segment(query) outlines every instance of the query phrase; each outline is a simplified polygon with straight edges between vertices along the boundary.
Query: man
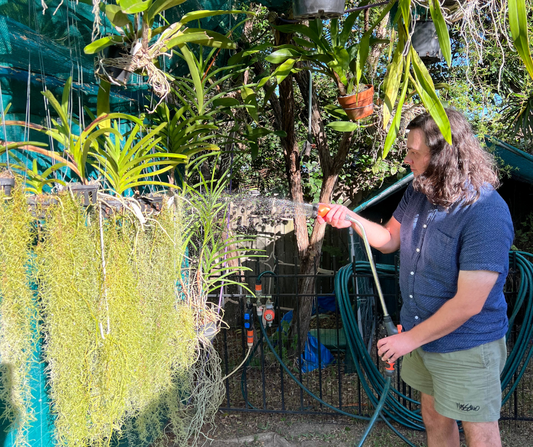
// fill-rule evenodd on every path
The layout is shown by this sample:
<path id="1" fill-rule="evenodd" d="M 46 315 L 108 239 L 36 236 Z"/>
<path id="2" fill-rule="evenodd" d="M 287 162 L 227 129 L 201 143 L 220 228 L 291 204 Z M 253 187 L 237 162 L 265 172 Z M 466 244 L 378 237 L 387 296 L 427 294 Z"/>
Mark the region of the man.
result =
<path id="1" fill-rule="evenodd" d="M 384 361 L 393 362 L 403 356 L 401 375 L 405 382 L 421 392 L 422 415 L 427 432 L 428 447 L 460 447 L 457 419 L 462 421 L 468 447 L 501 447 L 498 423 L 501 405 L 500 375 L 507 356 L 504 337 L 508 326 L 503 288 L 508 271 L 508 254 L 514 235 L 511 219 L 507 205 L 495 190 L 499 183 L 493 159 L 479 144 L 466 120 L 458 111 L 446 110 L 452 130 L 453 145 L 447 144 L 430 114 L 420 115 L 408 125 L 407 154 L 404 161 L 411 167 L 414 177 L 392 218 L 383 226 L 364 219 L 340 205 L 333 205 L 327 215 L 319 220 L 338 228 L 350 227 L 350 222 L 344 219 L 347 214 L 356 218 L 364 225 L 370 245 L 386 254 L 400 249 L 400 285 L 403 302 L 401 313 L 402 333 L 378 341 L 378 354 Z"/>

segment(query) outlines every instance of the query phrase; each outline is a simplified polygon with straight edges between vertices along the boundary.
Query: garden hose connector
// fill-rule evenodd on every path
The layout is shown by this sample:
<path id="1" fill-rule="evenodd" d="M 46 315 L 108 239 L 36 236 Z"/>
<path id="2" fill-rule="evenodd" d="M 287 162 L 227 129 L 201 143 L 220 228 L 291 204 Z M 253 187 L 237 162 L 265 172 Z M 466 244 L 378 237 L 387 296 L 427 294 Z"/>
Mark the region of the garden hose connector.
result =
<path id="1" fill-rule="evenodd" d="M 266 327 L 267 324 L 270 328 L 271 327 L 275 317 L 275 313 L 273 304 L 269 298 L 268 298 L 264 308 L 262 317 L 263 319 L 263 325 Z"/>
<path id="2" fill-rule="evenodd" d="M 383 325 L 386 331 L 388 337 L 389 336 L 395 335 L 399 333 L 398 327 L 394 324 L 390 315 L 384 315 L 383 320 Z"/>
<path id="3" fill-rule="evenodd" d="M 260 279 L 257 279 L 255 285 L 255 295 L 257 296 L 261 296 L 262 294 L 262 282 L 261 284 Z"/>
<path id="4" fill-rule="evenodd" d="M 244 326 L 246 333 L 246 337 L 247 345 L 250 349 L 253 346 L 254 342 L 253 316 L 253 306 L 250 300 L 247 301 L 247 306 L 246 310 L 244 314 Z"/>

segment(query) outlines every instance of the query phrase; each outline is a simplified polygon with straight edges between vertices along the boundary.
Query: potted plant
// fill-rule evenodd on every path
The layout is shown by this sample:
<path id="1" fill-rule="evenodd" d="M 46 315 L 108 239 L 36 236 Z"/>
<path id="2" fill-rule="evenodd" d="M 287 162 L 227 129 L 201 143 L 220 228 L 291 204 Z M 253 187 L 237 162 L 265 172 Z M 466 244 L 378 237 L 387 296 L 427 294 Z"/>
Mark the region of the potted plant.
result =
<path id="1" fill-rule="evenodd" d="M 158 66 L 158 60 L 160 56 L 168 55 L 172 48 L 188 42 L 219 48 L 235 49 L 237 45 L 227 37 L 217 32 L 201 28 L 194 28 L 188 27 L 189 23 L 213 16 L 229 14 L 241 14 L 246 12 L 240 11 L 206 10 L 194 11 L 184 15 L 179 21 L 165 26 L 154 27 L 155 19 L 162 13 L 186 1 L 187 0 L 121 0 L 119 4 L 109 4 L 105 6 L 105 12 L 108 19 L 114 27 L 115 33 L 96 40 L 84 48 L 85 54 L 94 54 L 111 47 L 112 52 L 119 57 L 105 57 L 100 59 L 97 74 L 106 81 L 116 84 L 124 84 L 127 80 L 127 76 L 120 75 L 118 79 L 109 73 L 109 69 L 116 69 L 148 76 L 148 82 L 162 101 L 170 92 L 170 85 L 166 75 Z"/>
<path id="2" fill-rule="evenodd" d="M 6 125 L 24 126 L 45 134 L 55 140 L 60 145 L 62 152 L 51 150 L 44 148 L 45 144 L 32 142 L 10 142 L 9 148 L 23 150 L 43 155 L 62 163 L 74 173 L 82 184 L 89 184 L 88 162 L 89 152 L 94 151 L 98 143 L 97 138 L 102 134 L 102 126 L 111 119 L 120 118 L 137 122 L 142 125 L 141 119 L 122 113 L 115 113 L 103 115 L 93 119 L 87 126 L 83 127 L 78 119 L 72 115 L 70 104 L 72 79 L 70 78 L 66 81 L 60 102 L 49 90 L 42 92 L 56 113 L 58 118 L 52 120 L 52 126 L 48 127 L 39 124 L 7 120 Z M 79 127 L 80 131 L 76 131 Z"/>
<path id="3" fill-rule="evenodd" d="M 71 82 L 70 78 L 65 86 L 61 103 L 49 92 L 44 93 L 59 116 L 58 120 L 52 120 L 53 126 L 49 127 L 16 121 L 6 121 L 6 125 L 27 125 L 32 129 L 45 133 L 61 144 L 64 153 L 43 148 L 32 142 L 11 143 L 7 146 L 12 150 L 23 150 L 47 156 L 59 162 L 40 175 L 35 162 L 31 173 L 12 151 L 10 155 L 19 161 L 17 167 L 36 181 L 39 185 L 33 185 L 35 192 L 42 192 L 42 187 L 55 180 L 46 178 L 53 172 L 64 167 L 70 168 L 80 181 L 68 184 L 68 189 L 81 197 L 85 206 L 95 202 L 98 185 L 89 179 L 90 168 L 102 174 L 108 185 L 116 194 L 122 195 L 127 189 L 149 184 L 167 187 L 175 187 L 169 183 L 152 178 L 171 169 L 188 160 L 188 155 L 164 152 L 160 150 L 154 152 L 161 140 L 161 133 L 168 123 L 161 124 L 147 133 L 140 135 L 144 129 L 143 119 L 131 115 L 120 113 L 104 114 L 97 118 L 91 116 L 92 122 L 79 132 L 73 130 L 80 123 L 68 113 Z"/>
<path id="4" fill-rule="evenodd" d="M 402 110 L 409 86 L 414 89 L 424 105 L 434 119 L 447 141 L 451 143 L 451 131 L 448 119 L 427 68 L 411 45 L 410 36 L 412 9 L 410 2 L 389 2 L 381 11 L 374 21 L 355 43 L 351 40 L 354 25 L 360 10 L 354 12 L 347 17 L 341 27 L 337 19 L 331 20 L 328 32 L 324 32 L 320 20 L 310 21 L 308 26 L 300 24 L 282 25 L 273 25 L 277 30 L 286 34 L 294 34 L 293 38 L 294 44 L 281 45 L 267 57 L 268 62 L 279 65 L 271 75 L 260 80 L 257 86 L 261 87 L 274 78 L 279 84 L 292 73 L 304 69 L 311 69 L 328 77 L 333 80 L 338 89 L 339 97 L 355 94 L 359 97 L 365 88 L 359 86 L 364 78 L 364 68 L 372 45 L 379 42 L 391 44 L 392 60 L 388 67 L 382 90 L 382 122 L 387 135 L 381 155 L 384 159 L 393 145 L 399 130 Z M 451 51 L 449 35 L 439 2 L 431 1 L 429 7 L 443 55 L 448 64 L 451 65 Z M 393 42 L 376 40 L 373 36 L 374 30 L 383 20 L 391 12 L 391 23 L 397 30 L 397 40 Z M 355 130 L 357 124 L 352 122 L 338 121 L 327 125 L 338 131 L 347 132 Z M 250 53 L 264 51 L 267 46 L 259 47 L 246 51 Z M 296 65 L 298 62 L 306 62 L 308 66 Z M 363 105 L 349 107 L 355 110 L 365 110 L 355 108 Z M 398 5 L 393 14 L 392 8 Z"/>
<path id="5" fill-rule="evenodd" d="M 352 28 L 361 11 L 359 10 L 352 13 L 340 24 L 338 19 L 332 19 L 329 33 L 325 32 L 321 19 L 311 20 L 308 25 L 299 24 L 293 25 L 275 25 L 276 30 L 286 33 L 298 33 L 306 38 L 294 36 L 295 45 L 284 45 L 269 55 L 267 61 L 279 65 L 272 75 L 279 83 L 292 71 L 297 62 L 309 62 L 309 68 L 330 78 L 337 87 L 340 105 L 344 107 L 349 118 L 353 120 L 361 119 L 372 114 L 374 87 L 362 81 L 365 64 L 369 53 L 370 47 L 380 41 L 372 38 L 372 32 L 392 7 L 391 3 L 383 9 L 378 20 L 364 33 L 360 41 L 354 41 L 352 35 Z"/>

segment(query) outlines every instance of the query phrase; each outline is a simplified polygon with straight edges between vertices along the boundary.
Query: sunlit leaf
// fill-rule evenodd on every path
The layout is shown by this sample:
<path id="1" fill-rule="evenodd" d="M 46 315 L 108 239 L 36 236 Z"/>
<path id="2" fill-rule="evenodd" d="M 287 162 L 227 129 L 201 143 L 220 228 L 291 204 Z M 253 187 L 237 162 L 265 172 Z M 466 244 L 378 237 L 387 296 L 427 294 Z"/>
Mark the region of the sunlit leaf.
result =
<path id="1" fill-rule="evenodd" d="M 531 78 L 533 78 L 533 62 L 530 50 L 528 34 L 527 14 L 525 0 L 508 0 L 509 22 L 513 43 L 527 70 Z"/>
<path id="2" fill-rule="evenodd" d="M 430 0 L 430 11 L 433 22 L 434 23 L 439 42 L 440 47 L 443 55 L 449 67 L 451 66 L 451 47 L 449 34 L 447 26 L 441 10 L 440 5 L 438 0 Z"/>
<path id="3" fill-rule="evenodd" d="M 452 138 L 450 124 L 444 108 L 437 95 L 431 78 L 427 69 L 419 57 L 414 48 L 411 48 L 411 54 L 413 62 L 413 68 L 415 75 L 416 82 L 415 85 L 417 92 L 421 98 L 424 105 L 432 117 L 439 128 L 443 136 L 448 143 L 452 145 Z"/>
<path id="4" fill-rule="evenodd" d="M 120 0 L 120 6 L 123 12 L 127 14 L 134 14 L 143 12 L 147 10 L 152 5 L 152 0 Z"/>
<path id="5" fill-rule="evenodd" d="M 351 121 L 336 121 L 328 124 L 326 126 L 336 131 L 341 132 L 351 132 L 356 130 L 359 128 L 359 124 Z"/>

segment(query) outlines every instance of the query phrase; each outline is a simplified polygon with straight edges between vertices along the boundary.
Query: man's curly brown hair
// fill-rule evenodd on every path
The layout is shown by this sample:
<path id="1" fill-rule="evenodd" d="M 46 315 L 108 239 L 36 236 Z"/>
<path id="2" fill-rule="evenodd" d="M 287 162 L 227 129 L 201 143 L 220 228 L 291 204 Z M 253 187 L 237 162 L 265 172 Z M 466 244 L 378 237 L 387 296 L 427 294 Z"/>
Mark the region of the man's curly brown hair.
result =
<path id="1" fill-rule="evenodd" d="M 426 195 L 431 202 L 447 208 L 459 200 L 463 200 L 465 204 L 471 204 L 479 198 L 481 189 L 491 185 L 496 189 L 499 185 L 499 181 L 497 167 L 493 156 L 482 148 L 466 118 L 460 112 L 450 109 L 446 109 L 452 132 L 452 145 L 447 143 L 434 120 L 428 112 L 414 118 L 406 128 L 410 130 L 419 129 L 425 134 L 425 144 L 429 147 L 431 158 L 428 166 L 425 172 L 413 180 L 414 189 Z"/>

